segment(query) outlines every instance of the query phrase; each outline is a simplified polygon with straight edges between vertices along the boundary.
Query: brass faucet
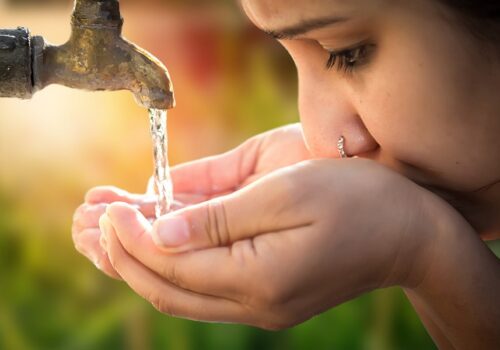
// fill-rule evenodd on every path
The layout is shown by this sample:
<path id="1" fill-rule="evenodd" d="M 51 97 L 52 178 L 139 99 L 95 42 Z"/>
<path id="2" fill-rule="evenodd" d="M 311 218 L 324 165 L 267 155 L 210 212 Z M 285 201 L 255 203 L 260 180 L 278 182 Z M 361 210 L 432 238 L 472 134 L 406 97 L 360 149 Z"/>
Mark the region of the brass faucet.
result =
<path id="1" fill-rule="evenodd" d="M 147 108 L 168 109 L 174 107 L 175 103 L 172 84 L 167 70 L 164 65 L 149 53 L 124 39 L 121 34 L 123 21 L 119 11 L 119 0 L 76 0 L 72 18 L 72 32 L 69 41 L 61 46 L 54 46 L 47 44 L 41 35 L 32 37 L 27 29 L 21 27 L 13 30 L 0 30 L 0 97 L 30 98 L 37 91 L 51 84 L 59 84 L 73 88 L 95 91 L 107 90 L 111 91 L 127 89 L 131 91 L 139 104 Z"/>

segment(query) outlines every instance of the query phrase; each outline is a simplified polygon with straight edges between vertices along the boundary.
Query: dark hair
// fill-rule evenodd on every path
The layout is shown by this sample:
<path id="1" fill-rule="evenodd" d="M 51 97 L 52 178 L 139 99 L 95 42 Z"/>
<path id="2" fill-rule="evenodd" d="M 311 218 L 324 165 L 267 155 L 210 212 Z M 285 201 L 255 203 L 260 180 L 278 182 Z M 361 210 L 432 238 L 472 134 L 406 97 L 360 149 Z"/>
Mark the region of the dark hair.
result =
<path id="1" fill-rule="evenodd" d="M 453 11 L 459 21 L 475 36 L 486 41 L 491 45 L 500 49 L 500 0 L 440 0 L 438 1 Z"/>

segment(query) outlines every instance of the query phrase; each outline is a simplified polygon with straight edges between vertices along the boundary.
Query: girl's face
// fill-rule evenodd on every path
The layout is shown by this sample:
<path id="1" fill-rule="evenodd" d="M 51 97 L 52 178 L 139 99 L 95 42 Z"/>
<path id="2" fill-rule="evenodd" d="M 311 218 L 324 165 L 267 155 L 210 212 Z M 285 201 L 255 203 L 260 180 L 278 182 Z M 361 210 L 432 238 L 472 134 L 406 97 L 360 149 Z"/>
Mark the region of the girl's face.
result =
<path id="1" fill-rule="evenodd" d="M 345 138 L 345 149 L 348 155 L 370 158 L 388 165 L 423 185 L 439 188 L 465 198 L 467 194 L 495 187 L 500 179 L 500 70 L 498 58 L 485 48 L 452 18 L 450 10 L 440 6 L 436 0 L 243 0 L 243 6 L 250 19 L 260 28 L 276 36 L 291 55 L 297 67 L 299 78 L 299 103 L 301 119 L 308 147 L 316 157 L 338 157 L 337 141 L 341 135 Z"/>

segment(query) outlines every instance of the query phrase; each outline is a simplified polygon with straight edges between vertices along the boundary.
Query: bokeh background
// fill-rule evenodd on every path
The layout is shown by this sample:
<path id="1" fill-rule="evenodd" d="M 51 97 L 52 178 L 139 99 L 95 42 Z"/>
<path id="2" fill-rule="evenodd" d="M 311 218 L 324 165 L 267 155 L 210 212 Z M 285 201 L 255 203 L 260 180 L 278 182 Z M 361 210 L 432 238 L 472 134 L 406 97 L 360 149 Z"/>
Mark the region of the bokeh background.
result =
<path id="1" fill-rule="evenodd" d="M 136 105 L 129 92 L 89 93 L 52 85 L 28 101 L 0 99 L 0 349 L 176 349 L 434 349 L 432 342 L 401 291 L 395 288 L 374 292 L 338 307 L 292 329 L 279 332 L 268 332 L 245 326 L 206 324 L 172 318 L 158 313 L 121 283 L 106 278 L 73 249 L 70 231 L 72 215 L 87 190 L 96 185 L 111 184 L 136 192 L 143 192 L 152 170 L 152 154 L 147 112 Z M 298 121 L 294 64 L 278 44 L 251 26 L 234 0 L 220 1 L 171 1 L 121 0 L 125 36 L 154 54 L 169 67 L 175 85 L 178 107 L 169 114 L 170 160 L 174 164 L 224 151 L 238 144 L 250 136 L 277 126 Z M 25 26 L 55 44 L 66 42 L 70 32 L 71 0 L 35 1 L 0 0 L 0 28 Z"/>

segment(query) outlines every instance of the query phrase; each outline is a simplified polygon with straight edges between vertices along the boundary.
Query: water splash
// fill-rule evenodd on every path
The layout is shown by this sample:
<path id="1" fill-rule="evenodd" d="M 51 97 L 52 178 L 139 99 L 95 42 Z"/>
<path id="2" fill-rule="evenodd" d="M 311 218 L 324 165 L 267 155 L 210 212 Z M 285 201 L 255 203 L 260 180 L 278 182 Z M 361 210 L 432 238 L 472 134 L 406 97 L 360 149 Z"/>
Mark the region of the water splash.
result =
<path id="1" fill-rule="evenodd" d="M 157 202 L 155 210 L 156 218 L 166 214 L 170 211 L 173 203 L 173 187 L 170 173 L 170 169 L 168 159 L 168 145 L 167 122 L 167 110 L 150 109 L 149 111 L 151 132 L 153 144 L 154 162 L 154 188 L 157 195 Z"/>

